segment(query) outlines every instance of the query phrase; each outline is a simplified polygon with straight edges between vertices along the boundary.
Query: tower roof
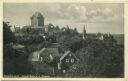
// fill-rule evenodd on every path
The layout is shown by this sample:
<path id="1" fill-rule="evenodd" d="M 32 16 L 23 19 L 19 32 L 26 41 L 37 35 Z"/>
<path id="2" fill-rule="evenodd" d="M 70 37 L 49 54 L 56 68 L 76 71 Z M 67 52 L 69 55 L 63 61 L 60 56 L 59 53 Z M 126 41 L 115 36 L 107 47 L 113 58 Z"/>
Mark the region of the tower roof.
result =
<path id="1" fill-rule="evenodd" d="M 44 17 L 40 12 L 35 12 L 32 16 L 32 17 L 36 16 L 34 17 Z"/>

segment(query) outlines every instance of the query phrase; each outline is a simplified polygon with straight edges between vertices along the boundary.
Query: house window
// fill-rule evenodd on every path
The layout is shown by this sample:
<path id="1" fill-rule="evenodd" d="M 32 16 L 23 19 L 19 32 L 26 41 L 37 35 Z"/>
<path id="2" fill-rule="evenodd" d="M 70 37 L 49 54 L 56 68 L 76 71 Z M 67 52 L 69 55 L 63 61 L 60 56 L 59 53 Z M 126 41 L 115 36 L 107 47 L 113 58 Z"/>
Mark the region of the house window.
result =
<path id="1" fill-rule="evenodd" d="M 58 63 L 58 68 L 60 71 L 61 67 L 61 63 Z"/>
<path id="2" fill-rule="evenodd" d="M 69 59 L 66 59 L 66 62 L 69 62 Z"/>
<path id="3" fill-rule="evenodd" d="M 38 53 L 37 57 L 39 60 L 40 55 Z"/>
<path id="4" fill-rule="evenodd" d="M 66 70 L 63 70 L 63 73 L 66 73 Z"/>
<path id="5" fill-rule="evenodd" d="M 40 60 L 43 61 L 43 58 L 41 56 Z"/>
<path id="6" fill-rule="evenodd" d="M 68 55 L 71 56 L 71 54 Z"/>
<path id="7" fill-rule="evenodd" d="M 71 59 L 71 63 L 74 63 L 74 59 Z"/>

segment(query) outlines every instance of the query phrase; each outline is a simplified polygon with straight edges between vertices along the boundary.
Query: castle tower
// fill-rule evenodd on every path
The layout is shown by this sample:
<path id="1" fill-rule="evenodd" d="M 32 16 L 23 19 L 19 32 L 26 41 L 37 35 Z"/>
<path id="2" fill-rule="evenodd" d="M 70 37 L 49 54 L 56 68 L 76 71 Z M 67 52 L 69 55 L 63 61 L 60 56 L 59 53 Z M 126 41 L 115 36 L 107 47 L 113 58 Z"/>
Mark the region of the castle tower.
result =
<path id="1" fill-rule="evenodd" d="M 84 24 L 83 33 L 83 39 L 86 39 L 87 37 L 85 26 Z"/>
<path id="2" fill-rule="evenodd" d="M 44 19 L 43 15 L 39 12 L 35 12 L 35 14 L 34 14 L 30 17 L 31 21 L 31 27 L 43 27 L 44 25 Z"/>

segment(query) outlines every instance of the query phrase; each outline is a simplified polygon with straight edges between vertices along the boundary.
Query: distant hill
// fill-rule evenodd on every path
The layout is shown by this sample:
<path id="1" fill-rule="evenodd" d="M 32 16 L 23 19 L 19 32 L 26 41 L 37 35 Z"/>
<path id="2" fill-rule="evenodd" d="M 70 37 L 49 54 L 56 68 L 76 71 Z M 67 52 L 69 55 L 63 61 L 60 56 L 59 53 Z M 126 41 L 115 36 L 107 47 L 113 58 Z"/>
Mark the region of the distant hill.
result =
<path id="1" fill-rule="evenodd" d="M 116 39 L 118 44 L 124 45 L 124 34 L 113 34 L 114 38 Z"/>

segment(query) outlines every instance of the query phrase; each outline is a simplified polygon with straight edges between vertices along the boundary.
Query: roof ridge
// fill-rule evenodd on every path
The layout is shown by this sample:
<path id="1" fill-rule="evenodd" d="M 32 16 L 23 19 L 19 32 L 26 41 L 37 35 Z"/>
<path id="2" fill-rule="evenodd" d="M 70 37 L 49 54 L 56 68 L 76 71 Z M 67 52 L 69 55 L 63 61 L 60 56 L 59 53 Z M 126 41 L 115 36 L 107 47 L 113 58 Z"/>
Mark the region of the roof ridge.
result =
<path id="1" fill-rule="evenodd" d="M 47 48 L 42 48 L 39 52 L 39 54 L 45 50 Z"/>
<path id="2" fill-rule="evenodd" d="M 60 59 L 60 61 L 66 57 L 70 51 L 71 50 L 69 50 L 65 52 Z"/>

